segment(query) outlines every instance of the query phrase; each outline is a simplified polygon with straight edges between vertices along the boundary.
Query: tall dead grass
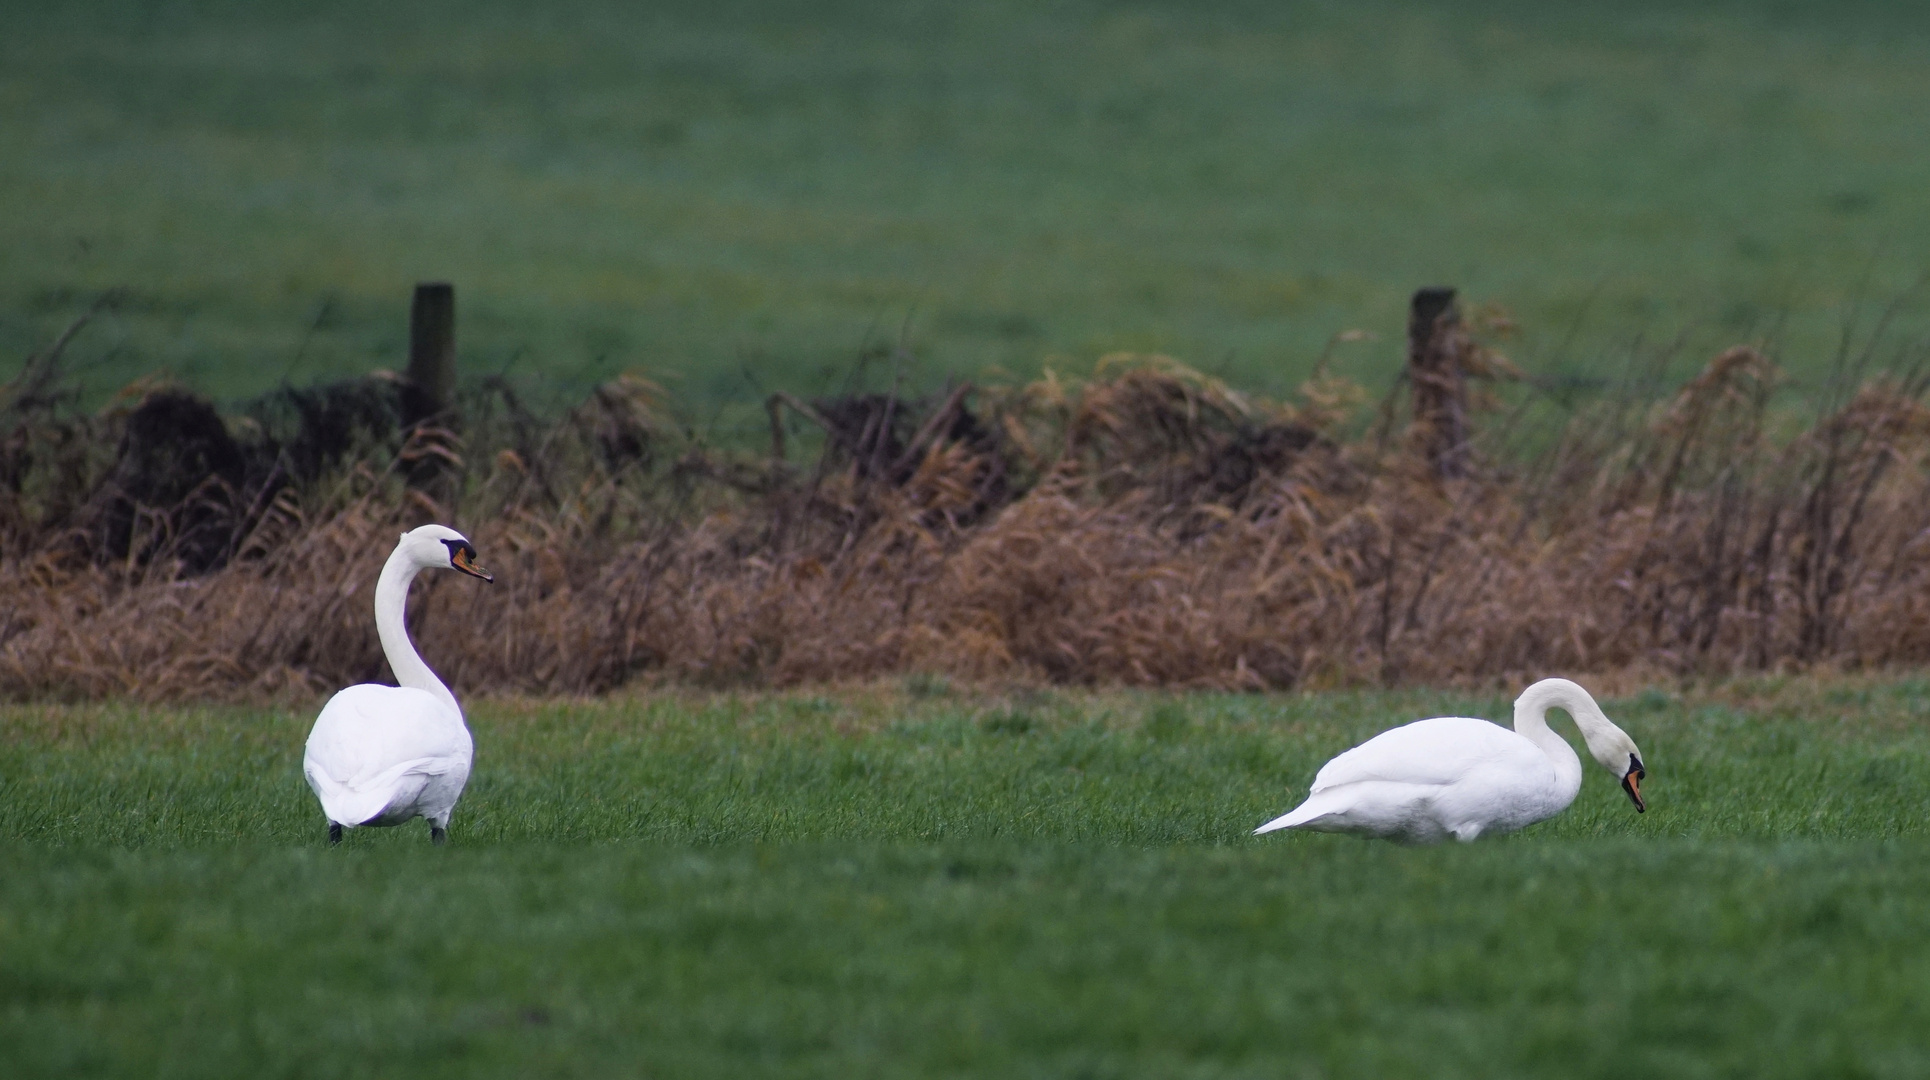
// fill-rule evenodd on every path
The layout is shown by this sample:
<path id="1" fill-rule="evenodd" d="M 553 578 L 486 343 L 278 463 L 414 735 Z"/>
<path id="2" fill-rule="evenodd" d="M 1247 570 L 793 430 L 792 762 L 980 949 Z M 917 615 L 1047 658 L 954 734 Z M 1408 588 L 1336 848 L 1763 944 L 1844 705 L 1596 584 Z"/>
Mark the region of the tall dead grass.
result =
<path id="1" fill-rule="evenodd" d="M 1813 666 L 1870 667 L 1930 661 L 1930 418 L 1920 384 L 1877 380 L 1803 431 L 1770 432 L 1772 364 L 1739 347 L 1662 404 L 1612 403 L 1584 413 L 1531 465 L 1504 466 L 1457 450 L 1454 470 L 1430 469 L 1412 440 L 1341 437 L 1359 391 L 1320 379 L 1289 404 L 1254 400 L 1162 358 L 1111 357 L 1088 379 L 968 388 L 925 403 L 880 396 L 820 402 L 773 399 L 773 454 L 715 454 L 681 441 L 656 388 L 634 377 L 610 384 L 558 422 L 538 423 L 500 387 L 492 422 L 472 400 L 467 444 L 443 427 L 368 439 L 298 476 L 284 443 L 241 440 L 243 461 L 194 482 L 168 481 L 169 505 L 149 505 L 128 491 L 131 418 L 158 389 L 100 416 L 58 415 L 42 385 L 15 384 L 4 403 L 13 426 L 0 461 L 0 697 L 25 698 L 248 699 L 307 696 L 387 674 L 370 618 L 372 582 L 398 531 L 434 518 L 465 528 L 498 576 L 493 588 L 448 574 L 418 580 L 409 618 L 422 652 L 463 693 L 595 694 L 638 683 L 789 685 L 920 672 L 977 680 L 1263 689 L 1367 682 L 1512 680 L 1558 672 L 1729 672 Z M 787 438 L 818 429 L 823 454 L 802 466 L 782 460 Z"/>

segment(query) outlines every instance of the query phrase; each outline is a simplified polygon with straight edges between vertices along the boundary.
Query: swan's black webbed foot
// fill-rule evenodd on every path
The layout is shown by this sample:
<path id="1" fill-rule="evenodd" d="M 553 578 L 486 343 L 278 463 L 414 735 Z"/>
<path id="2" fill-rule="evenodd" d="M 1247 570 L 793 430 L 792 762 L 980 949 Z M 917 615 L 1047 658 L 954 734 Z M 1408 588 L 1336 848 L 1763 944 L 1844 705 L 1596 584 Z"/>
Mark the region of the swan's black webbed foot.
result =
<path id="1" fill-rule="evenodd" d="M 330 822 L 328 831 L 329 843 L 332 846 L 337 846 L 342 842 L 343 836 L 343 827 L 340 823 Z"/>
<path id="2" fill-rule="evenodd" d="M 432 844 L 436 846 L 442 846 L 446 844 L 446 830 L 431 824 L 430 829 Z"/>

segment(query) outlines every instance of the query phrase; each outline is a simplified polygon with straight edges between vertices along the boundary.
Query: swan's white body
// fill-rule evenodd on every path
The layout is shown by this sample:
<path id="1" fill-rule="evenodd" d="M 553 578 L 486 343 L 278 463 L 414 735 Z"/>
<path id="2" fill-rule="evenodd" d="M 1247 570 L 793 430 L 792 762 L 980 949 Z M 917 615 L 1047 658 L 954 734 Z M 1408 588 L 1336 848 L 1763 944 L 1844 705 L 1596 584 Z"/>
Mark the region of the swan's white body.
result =
<path id="1" fill-rule="evenodd" d="M 307 740 L 303 770 L 329 821 L 331 839 L 339 840 L 341 827 L 397 825 L 417 817 L 426 818 L 439 842 L 470 773 L 474 744 L 457 700 L 413 649 L 403 619 L 409 584 L 423 568 L 451 567 L 490 580 L 474 562 L 474 550 L 458 532 L 434 524 L 407 532 L 384 566 L 375 591 L 375 612 L 379 636 L 391 668 L 401 685 L 359 684 L 340 691 L 324 706 Z"/>
<path id="2" fill-rule="evenodd" d="M 307 743 L 303 771 L 330 822 L 348 827 L 396 825 L 420 816 L 429 820 L 434 828 L 445 829 L 470 772 L 474 743 L 461 715 L 420 689 L 363 683 L 340 691 L 324 706 Z"/>
<path id="3" fill-rule="evenodd" d="M 1450 837 L 1467 842 L 1487 834 L 1511 832 L 1556 815 L 1571 804 L 1580 790 L 1583 767 L 1573 748 L 1546 724 L 1548 709 L 1563 708 L 1574 718 L 1593 756 L 1619 778 L 1639 811 L 1645 809 L 1637 784 L 1644 775 L 1639 751 L 1625 732 L 1608 720 L 1586 690 L 1567 680 L 1551 679 L 1535 683 L 1515 701 L 1514 731 L 1480 719 L 1453 717 L 1426 719 L 1387 731 L 1329 761 L 1316 775 L 1308 799 L 1292 811 L 1257 828 L 1256 834 L 1283 829 L 1355 833 L 1409 843 L 1434 843 Z"/>

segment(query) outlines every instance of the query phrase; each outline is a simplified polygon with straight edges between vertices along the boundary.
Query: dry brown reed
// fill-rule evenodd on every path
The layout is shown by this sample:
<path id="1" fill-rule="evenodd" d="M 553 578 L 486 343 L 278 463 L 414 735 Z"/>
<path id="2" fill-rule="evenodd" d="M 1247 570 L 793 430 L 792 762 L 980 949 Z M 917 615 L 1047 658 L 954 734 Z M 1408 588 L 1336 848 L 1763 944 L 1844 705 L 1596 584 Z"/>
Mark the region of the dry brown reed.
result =
<path id="1" fill-rule="evenodd" d="M 1255 689 L 1371 682 L 1510 681 L 1553 673 L 1719 673 L 1815 666 L 1870 667 L 1930 661 L 1930 417 L 1919 384 L 1878 380 L 1803 431 L 1770 432 L 1773 365 L 1752 349 L 1726 351 L 1670 401 L 1587 409 L 1531 467 L 1467 456 L 1445 477 L 1400 441 L 1341 437 L 1359 391 L 1323 378 L 1290 404 L 1253 400 L 1164 358 L 1109 357 L 1090 378 L 957 390 L 927 403 L 877 396 L 814 403 L 773 400 L 774 455 L 710 453 L 681 441 L 656 387 L 633 377 L 608 385 L 558 423 L 472 424 L 467 444 L 443 427 L 370 443 L 318 475 L 294 476 L 284 446 L 270 471 L 237 464 L 153 507 L 126 492 L 129 410 L 60 420 L 40 404 L 46 388 L 14 386 L 0 506 L 0 695 L 10 699 L 247 699 L 304 697 L 387 674 L 369 614 L 374 576 L 399 530 L 434 518 L 466 529 L 498 575 L 494 587 L 446 574 L 419 580 L 409 618 L 424 655 L 463 693 L 594 694 L 637 683 L 781 686 L 922 672 L 968 680 Z M 784 462 L 785 436 L 820 428 L 823 454 L 807 466 Z M 109 505 L 122 505 L 126 538 L 101 524 Z M 441 462 L 440 482 L 422 484 L 416 463 Z"/>

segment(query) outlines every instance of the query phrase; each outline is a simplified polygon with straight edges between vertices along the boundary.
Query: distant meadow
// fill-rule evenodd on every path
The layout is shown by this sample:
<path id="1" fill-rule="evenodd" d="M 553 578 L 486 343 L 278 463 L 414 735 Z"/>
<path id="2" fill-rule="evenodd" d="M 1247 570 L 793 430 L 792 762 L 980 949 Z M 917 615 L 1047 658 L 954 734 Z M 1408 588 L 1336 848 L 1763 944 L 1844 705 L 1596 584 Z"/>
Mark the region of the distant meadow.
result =
<path id="1" fill-rule="evenodd" d="M 118 299 L 73 347 L 90 404 L 137 377 L 163 372 L 220 401 L 401 364 L 409 287 L 421 278 L 456 282 L 464 373 L 507 375 L 537 400 L 568 403 L 619 371 L 645 371 L 693 403 L 684 422 L 720 441 L 757 427 L 755 401 L 774 389 L 820 394 L 857 383 L 925 389 L 991 369 L 1086 372 L 1108 351 L 1161 352 L 1260 394 L 1291 392 L 1317 365 L 1380 387 L 1398 371 L 1405 298 L 1417 285 L 1454 284 L 1519 327 L 1507 350 L 1555 394 L 1589 393 L 1637 357 L 1686 377 L 1724 345 L 1769 343 L 1801 398 L 1822 384 L 1845 348 L 1889 363 L 1930 325 L 1919 283 L 1930 246 L 1930 12 L 1909 3 L 1536 5 L 1523 3 L 889 4 L 881 3 L 423 4 L 129 3 L 7 4 L 0 60 L 0 357 L 24 357 L 109 290 Z"/>

